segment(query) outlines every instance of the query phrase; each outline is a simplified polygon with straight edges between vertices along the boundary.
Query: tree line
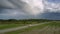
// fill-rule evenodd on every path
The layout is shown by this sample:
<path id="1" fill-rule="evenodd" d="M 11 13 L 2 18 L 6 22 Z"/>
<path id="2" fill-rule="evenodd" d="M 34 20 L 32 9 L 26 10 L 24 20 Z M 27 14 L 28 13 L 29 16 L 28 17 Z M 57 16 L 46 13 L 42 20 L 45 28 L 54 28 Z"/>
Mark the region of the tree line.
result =
<path id="1" fill-rule="evenodd" d="M 25 19 L 21 20 L 11 19 L 6 20 L 0 19 L 0 24 L 32 24 L 37 23 L 48 22 L 54 21 L 56 20 L 52 20 L 42 19 Z M 57 19 L 56 21 L 58 21 Z M 60 21 L 60 20 L 59 19 L 59 21 Z"/>

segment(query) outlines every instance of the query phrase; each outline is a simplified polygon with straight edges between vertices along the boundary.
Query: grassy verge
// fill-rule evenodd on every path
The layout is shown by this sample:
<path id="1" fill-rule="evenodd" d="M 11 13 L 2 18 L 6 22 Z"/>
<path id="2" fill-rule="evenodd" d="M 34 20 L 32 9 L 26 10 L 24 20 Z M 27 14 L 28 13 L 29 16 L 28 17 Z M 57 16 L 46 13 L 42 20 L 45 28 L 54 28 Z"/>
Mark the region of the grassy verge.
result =
<path id="1" fill-rule="evenodd" d="M 10 32 L 4 33 L 7 34 L 17 34 L 27 31 L 27 32 L 30 31 L 38 29 L 41 29 L 48 25 L 49 24 L 41 24 L 43 25 L 34 26 L 30 27 L 20 30 Z"/>
<path id="2" fill-rule="evenodd" d="M 8 28 L 12 28 L 21 26 L 30 25 L 28 24 L 0 24 L 0 30 L 7 29 Z M 37 24 L 38 24 L 38 23 L 37 22 Z"/>
<path id="3" fill-rule="evenodd" d="M 48 25 L 52 27 L 53 26 L 58 27 L 56 26 L 60 27 L 60 22 L 53 22 Z"/>
<path id="4" fill-rule="evenodd" d="M 0 30 L 4 29 L 11 28 L 22 26 L 24 25 L 21 24 L 0 24 Z"/>
<path id="5" fill-rule="evenodd" d="M 24 29 L 15 31 L 4 33 L 7 34 L 21 34 L 22 32 L 26 32 L 34 30 L 38 30 L 44 28 L 44 27 L 49 25 L 50 26 L 55 26 L 56 28 L 56 26 L 60 27 L 60 23 L 58 22 L 52 22 L 50 23 L 49 23 L 41 25 L 31 27 Z"/>

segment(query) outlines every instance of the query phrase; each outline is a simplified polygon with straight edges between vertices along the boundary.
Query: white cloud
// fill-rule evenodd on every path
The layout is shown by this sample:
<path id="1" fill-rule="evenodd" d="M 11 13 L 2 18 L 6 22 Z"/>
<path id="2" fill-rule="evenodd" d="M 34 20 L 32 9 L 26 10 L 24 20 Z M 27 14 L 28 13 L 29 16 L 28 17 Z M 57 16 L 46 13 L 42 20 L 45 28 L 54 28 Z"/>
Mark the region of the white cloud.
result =
<path id="1" fill-rule="evenodd" d="M 50 10 L 50 12 L 60 12 L 60 3 L 51 2 L 45 1 L 45 5 L 46 7 L 45 8 Z"/>
<path id="2" fill-rule="evenodd" d="M 0 8 L 2 6 L 3 8 L 13 8 L 13 9 L 17 9 L 17 8 L 21 10 L 20 12 L 23 12 L 22 14 L 37 15 L 45 12 L 44 9 L 49 9 L 52 12 L 52 11 L 57 12 L 59 10 L 60 11 L 60 3 L 52 3 L 47 1 L 47 0 L 0 0 Z M 18 10 L 15 10 L 16 12 L 14 12 L 14 13 L 12 12 L 14 14 L 16 15 L 17 14 Z M 23 11 L 25 11 L 23 12 Z M 44 1 L 44 2 L 43 2 Z M 9 11 L 10 11 L 10 10 Z M 24 13 L 25 12 L 25 13 Z"/>
<path id="3" fill-rule="evenodd" d="M 36 15 L 40 13 L 43 13 L 44 7 L 42 0 L 22 0 L 23 2 L 26 2 L 29 6 L 27 6 L 28 8 L 25 9 L 29 10 L 28 12 L 31 13 L 32 15 Z M 29 6 L 30 6 L 30 7 Z"/>
<path id="4" fill-rule="evenodd" d="M 21 9 L 26 12 L 29 14 L 34 15 L 36 15 L 40 13 L 43 13 L 44 6 L 42 0 L 0 0 L 0 6 L 2 6 L 4 8 L 16 8 L 14 9 L 18 8 Z M 21 8 L 21 7 L 22 7 L 23 8 Z"/>

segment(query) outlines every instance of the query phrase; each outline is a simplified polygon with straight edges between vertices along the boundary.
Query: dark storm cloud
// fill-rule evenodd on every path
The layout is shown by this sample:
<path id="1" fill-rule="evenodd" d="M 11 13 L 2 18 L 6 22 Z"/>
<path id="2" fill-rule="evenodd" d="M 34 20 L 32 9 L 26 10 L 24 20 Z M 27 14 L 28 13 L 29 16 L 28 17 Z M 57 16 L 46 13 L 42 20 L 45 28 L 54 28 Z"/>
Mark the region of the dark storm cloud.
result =
<path id="1" fill-rule="evenodd" d="M 43 14 L 38 16 L 39 19 L 39 17 L 42 18 L 47 19 L 56 20 L 60 20 L 60 13 L 56 12 L 57 13 L 52 12 L 48 12 Z"/>
<path id="2" fill-rule="evenodd" d="M 38 2 L 39 0 L 34 0 L 34 1 L 37 1 L 36 3 L 38 4 L 35 4 L 35 3 L 31 3 L 31 2 L 29 4 L 20 0 L 0 0 L 0 19 L 27 19 L 27 18 L 41 18 L 42 19 L 42 18 L 45 18 L 45 19 L 60 19 L 60 0 L 46 0 L 44 2 L 42 2 L 42 0 L 40 0 L 41 3 L 40 3 L 40 5 L 39 5 L 39 2 Z M 40 10 L 41 8 L 44 8 L 44 10 L 43 11 L 37 11 L 37 10 Z M 33 10 L 30 5 L 33 5 L 32 7 L 33 7 Z M 29 1 L 29 0 L 24 0 L 24 1 Z M 43 5 L 43 3 L 45 4 Z M 37 8 L 40 7 L 40 8 Z M 37 7 L 37 6 L 39 6 Z M 32 1 L 32 0 L 31 1 Z M 45 3 L 44 2 L 45 2 Z M 35 5 L 35 6 L 34 5 Z M 31 11 L 32 10 L 32 11 Z M 38 14 L 39 13 L 39 14 Z"/>
<path id="3" fill-rule="evenodd" d="M 60 3 L 60 0 L 47 0 L 48 2 L 52 2 L 53 4 L 53 2 L 56 3 Z"/>
<path id="4" fill-rule="evenodd" d="M 9 9 L 14 8 L 22 8 L 23 5 L 24 7 L 25 3 L 20 0 L 0 0 L 0 8 L 11 8 Z"/>

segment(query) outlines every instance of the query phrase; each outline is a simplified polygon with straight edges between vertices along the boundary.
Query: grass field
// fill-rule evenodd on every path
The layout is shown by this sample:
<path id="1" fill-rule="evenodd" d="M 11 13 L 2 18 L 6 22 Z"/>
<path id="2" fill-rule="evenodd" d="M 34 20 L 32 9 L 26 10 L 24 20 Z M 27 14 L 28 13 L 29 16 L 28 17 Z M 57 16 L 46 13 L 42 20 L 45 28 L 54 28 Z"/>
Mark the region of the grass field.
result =
<path id="1" fill-rule="evenodd" d="M 0 24 L 0 30 L 9 28 L 20 27 L 18 26 L 23 26 L 23 24 Z"/>
<path id="2" fill-rule="evenodd" d="M 48 25 L 49 24 L 44 24 L 42 25 L 41 25 L 29 27 L 25 29 L 14 31 L 6 33 L 4 34 L 18 34 L 24 32 L 28 31 L 26 32 L 34 30 L 41 29 Z"/>
<path id="3" fill-rule="evenodd" d="M 12 28 L 17 27 L 29 25 L 30 24 L 0 24 L 0 30 Z"/>
<path id="4" fill-rule="evenodd" d="M 4 33 L 5 34 L 60 34 L 60 23 L 58 22 L 52 22 L 50 23 L 37 26 L 31 27 L 24 29 L 15 31 Z"/>

